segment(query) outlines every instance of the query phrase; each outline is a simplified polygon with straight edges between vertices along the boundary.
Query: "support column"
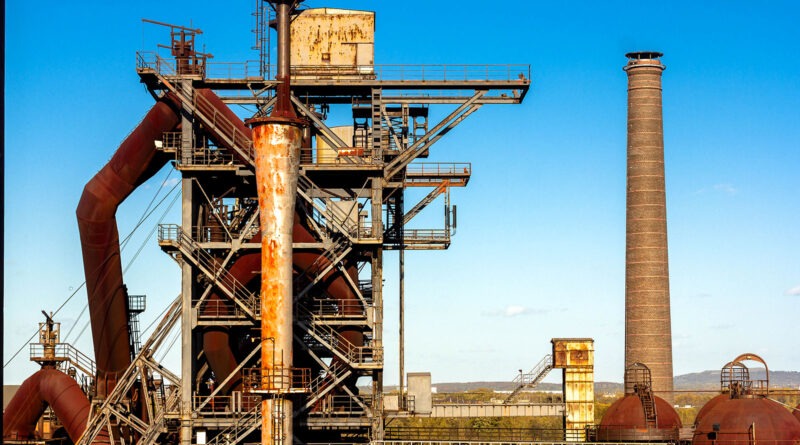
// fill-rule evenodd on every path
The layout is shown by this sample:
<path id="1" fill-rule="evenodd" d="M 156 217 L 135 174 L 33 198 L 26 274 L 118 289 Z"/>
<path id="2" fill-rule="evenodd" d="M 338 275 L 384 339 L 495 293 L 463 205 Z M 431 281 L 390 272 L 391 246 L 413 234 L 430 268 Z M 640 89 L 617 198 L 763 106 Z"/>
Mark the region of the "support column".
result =
<path id="1" fill-rule="evenodd" d="M 182 445 L 190 445 L 194 443 L 192 421 L 192 383 L 194 379 L 193 367 L 194 363 L 193 358 L 194 348 L 193 335 L 194 319 L 193 314 L 192 299 L 194 288 L 194 280 L 193 267 L 188 261 L 184 261 L 181 268 L 182 280 L 181 297 L 182 301 L 181 316 L 181 336 L 182 340 L 181 357 L 181 403 L 180 407 L 181 423 L 181 435 L 180 440 Z M 184 233 L 192 233 L 194 209 L 193 188 L 193 180 L 185 177 L 182 180 L 182 218 L 181 227 Z M 182 123 L 184 134 L 187 128 L 191 131 L 191 120 L 185 116 Z"/>

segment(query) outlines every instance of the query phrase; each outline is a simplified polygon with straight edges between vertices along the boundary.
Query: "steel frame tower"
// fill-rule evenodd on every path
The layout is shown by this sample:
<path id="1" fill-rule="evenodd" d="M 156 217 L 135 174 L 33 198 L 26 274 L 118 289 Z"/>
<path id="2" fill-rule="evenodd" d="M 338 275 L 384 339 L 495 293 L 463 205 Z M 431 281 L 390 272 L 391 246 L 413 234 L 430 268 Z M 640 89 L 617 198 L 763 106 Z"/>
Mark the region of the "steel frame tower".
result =
<path id="1" fill-rule="evenodd" d="M 471 176 L 471 163 L 421 163 L 438 140 L 485 104 L 521 104 L 530 86 L 530 65 L 370 66 L 355 73 L 338 74 L 323 66 L 315 77 L 313 67 L 304 66 L 304 76 L 292 77 L 290 101 L 296 112 L 307 124 L 300 150 L 293 250 L 293 313 L 294 361 L 291 369 L 273 373 L 260 368 L 261 351 L 276 339 L 261 338 L 260 269 L 253 258 L 261 249 L 253 141 L 249 131 L 224 104 L 254 106 L 256 118 L 269 115 L 277 101 L 278 80 L 264 78 L 265 66 L 248 71 L 248 63 L 216 65 L 195 51 L 174 52 L 194 40 L 194 29 L 174 27 L 171 57 L 147 52 L 137 53 L 137 73 L 154 98 L 169 94 L 182 103 L 180 131 L 163 133 L 158 149 L 174 154 L 174 166 L 183 174 L 181 223 L 159 227 L 159 244 L 181 267 L 182 291 L 95 416 L 80 443 L 91 443 L 103 428 L 136 430 L 144 443 L 163 442 L 230 444 L 253 439 L 262 425 L 261 400 L 290 399 L 293 412 L 274 412 L 273 417 L 293 416 L 295 438 L 300 441 L 365 442 L 383 439 L 383 311 L 385 296 L 382 290 L 384 252 L 394 250 L 447 249 L 455 226 L 449 200 L 449 188 L 466 186 Z M 152 358 L 172 328 L 179 326 L 182 338 L 181 371 L 173 374 Z M 446 205 L 443 227 L 424 230 L 406 228 L 406 224 L 442 194 Z M 349 107 L 354 137 L 346 141 L 324 122 L 330 105 Z M 115 408 L 134 387 L 142 388 L 152 413 L 145 420 Z M 425 198 L 407 207 L 405 193 L 408 186 L 428 189 Z M 429 122 L 429 107 L 440 105 L 452 109 L 440 122 Z M 324 161 L 319 141 L 336 151 L 335 159 Z M 362 395 L 355 384 L 359 379 L 371 381 L 371 392 Z M 229 74 L 259 72 L 257 76 Z"/>

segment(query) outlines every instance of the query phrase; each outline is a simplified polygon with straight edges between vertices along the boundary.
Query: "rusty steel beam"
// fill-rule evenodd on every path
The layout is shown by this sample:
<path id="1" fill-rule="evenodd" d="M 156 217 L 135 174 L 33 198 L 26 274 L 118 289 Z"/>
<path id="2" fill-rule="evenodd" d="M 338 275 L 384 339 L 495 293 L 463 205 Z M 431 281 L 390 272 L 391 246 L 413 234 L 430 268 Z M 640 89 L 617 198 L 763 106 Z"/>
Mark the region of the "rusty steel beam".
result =
<path id="1" fill-rule="evenodd" d="M 662 107 L 661 76 L 665 67 L 659 60 L 661 53 L 653 52 L 627 53 L 628 62 L 624 69 L 628 77 L 627 203 L 626 221 L 625 338 L 625 367 L 637 362 L 647 365 L 652 372 L 653 390 L 672 404 L 673 376 L 666 212 Z"/>

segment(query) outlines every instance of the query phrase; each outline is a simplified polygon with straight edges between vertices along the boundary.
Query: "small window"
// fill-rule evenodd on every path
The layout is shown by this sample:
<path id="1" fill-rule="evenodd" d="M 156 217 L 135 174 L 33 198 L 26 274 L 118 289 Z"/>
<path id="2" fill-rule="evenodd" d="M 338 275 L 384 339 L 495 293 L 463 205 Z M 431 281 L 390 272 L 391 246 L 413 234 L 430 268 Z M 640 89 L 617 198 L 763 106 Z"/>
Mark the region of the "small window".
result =
<path id="1" fill-rule="evenodd" d="M 322 55 L 322 61 L 325 63 L 330 63 L 331 59 L 331 54 L 328 52 L 323 52 Z"/>

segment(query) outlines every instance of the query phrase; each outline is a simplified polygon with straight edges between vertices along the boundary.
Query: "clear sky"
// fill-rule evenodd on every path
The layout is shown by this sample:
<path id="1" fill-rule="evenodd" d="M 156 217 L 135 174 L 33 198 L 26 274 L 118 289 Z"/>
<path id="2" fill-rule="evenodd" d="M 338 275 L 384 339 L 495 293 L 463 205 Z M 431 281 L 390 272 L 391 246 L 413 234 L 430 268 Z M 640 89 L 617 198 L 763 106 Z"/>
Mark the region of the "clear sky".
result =
<path id="1" fill-rule="evenodd" d="M 533 2 L 308 0 L 305 4 L 377 11 L 376 64 L 440 64 L 531 63 L 533 87 L 522 106 L 485 106 L 435 145 L 430 161 L 472 161 L 474 175 L 467 188 L 452 191 L 459 213 L 457 234 L 449 251 L 406 254 L 406 371 L 431 371 L 435 381 L 509 380 L 548 353 L 552 337 L 594 337 L 597 381 L 622 381 L 624 345 L 624 280 L 626 99 L 625 52 L 641 50 L 663 51 L 664 118 L 675 375 L 718 368 L 744 351 L 761 355 L 772 369 L 800 371 L 800 230 L 800 8 L 795 1 Z M 53 311 L 78 290 L 57 316 L 69 341 L 91 354 L 90 329 L 79 335 L 86 322 L 82 264 L 74 212 L 84 185 L 105 163 L 154 102 L 135 74 L 135 52 L 168 41 L 166 30 L 141 23 L 142 18 L 201 27 L 204 47 L 220 62 L 253 59 L 251 1 L 30 2 L 6 1 L 5 146 L 4 365 L 35 331 L 43 309 Z M 125 265 L 137 257 L 124 278 L 132 294 L 148 294 L 147 326 L 179 292 L 179 268 L 157 246 L 151 230 L 175 194 L 168 194 L 178 175 L 165 169 L 131 196 L 119 209 L 120 234 L 130 233 L 151 200 L 167 199 L 140 227 L 123 253 Z M 386 253 L 386 384 L 397 383 L 397 253 Z M 35 370 L 25 351 L 5 369 L 4 383 L 19 383 Z M 439 220 L 440 207 L 434 205 L 420 223 Z M 163 222 L 178 222 L 174 206 Z"/>

